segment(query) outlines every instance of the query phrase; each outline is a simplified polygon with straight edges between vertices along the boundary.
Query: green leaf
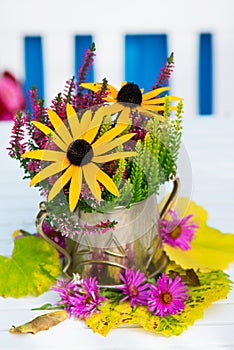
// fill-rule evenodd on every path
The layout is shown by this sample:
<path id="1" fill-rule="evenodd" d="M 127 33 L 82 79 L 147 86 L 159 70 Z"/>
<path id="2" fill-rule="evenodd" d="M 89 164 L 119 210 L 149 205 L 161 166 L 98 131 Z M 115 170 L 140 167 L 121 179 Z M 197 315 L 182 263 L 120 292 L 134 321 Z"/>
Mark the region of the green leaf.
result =
<path id="1" fill-rule="evenodd" d="M 9 296 L 17 298 L 33 294 L 34 296 L 38 296 L 48 290 L 51 285 L 55 282 L 57 277 L 61 272 L 61 268 L 58 251 L 43 239 L 35 236 L 27 236 L 15 240 L 12 255 L 10 258 L 4 256 L 0 256 L 0 295 L 4 297 L 9 297 Z"/>

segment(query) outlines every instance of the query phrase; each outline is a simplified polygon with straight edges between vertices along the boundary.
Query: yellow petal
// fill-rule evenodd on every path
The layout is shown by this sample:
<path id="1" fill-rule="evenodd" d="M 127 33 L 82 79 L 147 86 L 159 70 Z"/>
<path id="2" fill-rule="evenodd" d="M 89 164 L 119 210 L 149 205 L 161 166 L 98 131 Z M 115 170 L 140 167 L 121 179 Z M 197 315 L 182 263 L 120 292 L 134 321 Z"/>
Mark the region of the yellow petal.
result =
<path id="1" fill-rule="evenodd" d="M 68 145 L 71 143 L 72 143 L 73 140 L 67 128 L 60 117 L 57 114 L 57 113 L 50 109 L 48 109 L 48 115 L 51 122 L 55 130 L 63 141 Z"/>
<path id="2" fill-rule="evenodd" d="M 80 131 L 80 123 L 77 116 L 76 112 L 73 107 L 69 104 L 67 104 L 66 107 L 66 111 L 68 119 L 68 121 L 73 137 L 73 139 L 77 139 L 79 137 Z"/>
<path id="3" fill-rule="evenodd" d="M 70 210 L 73 212 L 76 207 L 80 195 L 82 182 L 82 168 L 80 167 L 75 167 L 73 173 L 71 180 L 69 191 L 69 202 Z"/>
<path id="4" fill-rule="evenodd" d="M 164 111 L 165 107 L 164 104 L 162 105 L 149 105 L 145 106 L 145 109 L 157 112 L 160 111 Z M 155 117 L 155 114 L 154 115 Z M 157 117 L 157 114 L 156 115 Z"/>
<path id="5" fill-rule="evenodd" d="M 115 184 L 111 178 L 104 172 L 100 169 L 99 170 L 97 174 L 97 180 L 103 184 L 109 192 L 110 192 L 116 196 L 119 196 L 119 193 L 117 188 Z"/>
<path id="6" fill-rule="evenodd" d="M 107 101 L 108 102 L 115 102 L 117 97 L 118 91 L 116 88 L 111 85 L 108 84 L 107 86 L 108 90 L 107 91 L 109 92 L 108 96 L 103 99 Z M 103 85 L 102 83 L 81 83 L 80 86 L 84 88 L 86 88 L 95 92 L 99 92 L 101 89 Z"/>
<path id="7" fill-rule="evenodd" d="M 102 83 L 98 83 L 94 82 L 95 83 L 81 83 L 80 86 L 82 87 L 93 91 L 96 92 L 100 91 L 100 89 L 101 89 L 103 85 Z"/>
<path id="8" fill-rule="evenodd" d="M 98 145 L 106 141 L 110 141 L 111 140 L 124 131 L 128 126 L 127 124 L 122 124 L 118 125 L 118 123 L 114 128 L 107 131 L 102 135 L 93 143 L 93 147 L 95 148 Z"/>
<path id="9" fill-rule="evenodd" d="M 49 136 L 51 135 L 52 139 L 53 142 L 62 150 L 66 152 L 67 148 L 67 146 L 58 136 L 55 132 L 45 125 L 39 122 L 35 121 L 31 122 L 41 131 L 46 135 Z"/>
<path id="10" fill-rule="evenodd" d="M 132 138 L 135 134 L 136 133 L 131 133 L 124 135 L 114 140 L 109 142 L 105 142 L 96 146 L 95 148 L 93 144 L 93 148 L 94 156 L 95 156 L 106 153 L 107 152 L 118 146 L 124 144 L 122 143 L 126 142 Z"/>
<path id="11" fill-rule="evenodd" d="M 101 200 L 101 190 L 99 185 L 96 179 L 99 169 L 96 164 L 90 163 L 82 167 L 83 175 L 84 173 L 85 180 L 88 186 L 95 198 L 99 201 Z"/>
<path id="12" fill-rule="evenodd" d="M 136 156 L 137 154 L 137 152 L 117 152 L 115 153 L 104 155 L 97 156 L 92 158 L 92 161 L 96 163 L 103 163 L 118 159 L 123 158 Z"/>
<path id="13" fill-rule="evenodd" d="M 98 130 L 99 130 L 99 126 L 95 127 L 97 128 L 93 128 L 81 136 L 80 138 L 85 140 L 89 143 L 91 144 L 93 140 L 97 134 Z"/>
<path id="14" fill-rule="evenodd" d="M 107 96 L 110 96 L 114 98 L 116 100 L 118 94 L 118 90 L 113 86 L 108 84 L 107 87 L 108 87 L 108 91 L 111 93 Z"/>
<path id="15" fill-rule="evenodd" d="M 141 106 L 137 106 L 136 109 L 138 112 L 145 116 L 152 117 L 156 119 L 156 120 L 163 121 L 164 119 L 164 117 L 160 115 L 155 112 L 154 111 L 153 113 L 153 107 L 157 107 L 158 106 L 147 106 L 147 109 L 143 107 Z M 148 109 L 152 110 L 152 112 L 149 111 Z M 165 108 L 161 109 L 164 110 L 164 109 Z M 154 110 L 157 111 L 157 109 Z"/>
<path id="16" fill-rule="evenodd" d="M 102 99 L 105 100 L 107 102 L 114 103 L 118 101 L 110 96 L 107 96 Z"/>
<path id="17" fill-rule="evenodd" d="M 177 111 L 178 107 L 176 106 L 170 106 L 170 110 L 172 110 Z"/>
<path id="18" fill-rule="evenodd" d="M 51 201 L 60 191 L 66 184 L 71 178 L 73 174 L 75 165 L 71 165 L 70 167 L 66 169 L 66 170 L 56 181 L 52 187 L 49 193 L 48 197 L 48 201 Z"/>
<path id="19" fill-rule="evenodd" d="M 57 151 L 44 149 L 42 150 L 38 150 L 25 152 L 22 156 L 22 158 L 30 158 L 39 160 L 54 161 L 63 161 L 64 159 L 65 154 L 66 153 Z"/>
<path id="20" fill-rule="evenodd" d="M 124 105 L 123 105 L 119 103 L 114 103 L 113 105 L 109 105 L 104 107 L 105 109 L 105 115 L 112 115 L 122 111 L 124 109 Z"/>
<path id="21" fill-rule="evenodd" d="M 55 134 L 54 133 L 54 131 L 47 126 L 43 124 L 40 122 L 36 121 L 32 121 L 33 126 L 34 125 L 47 136 Z"/>
<path id="22" fill-rule="evenodd" d="M 81 138 L 85 140 L 91 144 L 94 139 L 96 136 L 102 122 L 104 116 L 107 115 L 106 108 L 107 107 L 103 106 L 96 111 L 91 121 L 90 122 L 89 127 L 86 132 L 86 133 L 81 136 Z"/>
<path id="23" fill-rule="evenodd" d="M 157 112 L 160 111 L 164 111 L 165 107 L 164 105 L 147 105 L 147 107 L 145 107 L 145 109 Z M 159 120 L 163 120 L 165 119 L 161 116 L 157 114 L 155 114 L 151 115 L 155 117 Z M 171 110 L 177 111 L 177 106 L 174 106 L 170 105 L 169 108 Z M 146 115 L 148 114 L 143 114 Z M 150 113 L 149 111 L 148 113 Z"/>
<path id="24" fill-rule="evenodd" d="M 145 105 L 156 104 L 165 103 L 165 97 L 162 97 L 160 98 L 153 99 L 146 101 L 145 101 L 141 104 Z M 178 101 L 182 100 L 181 98 L 174 96 L 167 96 L 168 101 L 172 102 L 173 101 Z"/>
<path id="25" fill-rule="evenodd" d="M 80 122 L 80 135 L 82 135 L 89 130 L 89 128 L 91 121 L 92 115 L 92 111 L 89 109 L 85 111 L 82 116 Z"/>
<path id="26" fill-rule="evenodd" d="M 65 157 L 64 156 L 64 161 L 61 161 L 53 163 L 42 170 L 33 177 L 30 183 L 30 186 L 32 186 L 57 173 L 63 170 L 69 166 L 70 164 L 69 160 Z"/>
<path id="27" fill-rule="evenodd" d="M 170 90 L 170 87 L 161 87 L 163 88 L 158 88 L 150 91 L 144 94 L 143 93 L 142 100 L 142 101 L 146 101 L 147 100 L 155 97 L 156 96 L 157 96 L 163 92 Z"/>
<path id="28" fill-rule="evenodd" d="M 126 106 L 124 106 L 124 108 L 118 117 L 117 123 L 119 124 L 122 123 L 127 125 L 131 124 L 131 118 L 129 117 L 130 115 L 131 110 L 130 107 Z"/>

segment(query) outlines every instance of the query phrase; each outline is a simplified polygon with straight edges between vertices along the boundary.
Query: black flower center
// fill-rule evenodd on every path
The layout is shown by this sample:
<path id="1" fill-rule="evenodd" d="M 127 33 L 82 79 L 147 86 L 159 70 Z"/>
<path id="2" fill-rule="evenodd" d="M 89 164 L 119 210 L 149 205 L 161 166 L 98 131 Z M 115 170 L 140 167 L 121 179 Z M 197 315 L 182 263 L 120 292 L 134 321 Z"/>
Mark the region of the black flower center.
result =
<path id="1" fill-rule="evenodd" d="M 91 145 L 86 141 L 82 139 L 80 140 L 76 140 L 71 143 L 68 148 L 67 153 L 67 157 L 71 164 L 78 166 L 82 166 L 88 164 L 92 160 L 93 156 L 93 150 Z"/>
<path id="2" fill-rule="evenodd" d="M 170 294 L 167 290 L 166 292 L 163 292 L 160 297 L 160 300 L 165 304 L 170 304 L 172 301 L 172 297 L 171 292 Z"/>
<path id="3" fill-rule="evenodd" d="M 176 227 L 171 231 L 173 232 L 170 232 L 170 237 L 173 239 L 178 239 L 176 238 L 180 237 L 181 233 L 182 233 L 182 229 L 180 225 Z"/>
<path id="4" fill-rule="evenodd" d="M 119 91 L 117 97 L 117 101 L 120 102 L 131 103 L 139 105 L 141 105 L 142 101 L 142 94 L 138 86 L 139 85 L 137 85 L 133 83 L 126 83 Z"/>

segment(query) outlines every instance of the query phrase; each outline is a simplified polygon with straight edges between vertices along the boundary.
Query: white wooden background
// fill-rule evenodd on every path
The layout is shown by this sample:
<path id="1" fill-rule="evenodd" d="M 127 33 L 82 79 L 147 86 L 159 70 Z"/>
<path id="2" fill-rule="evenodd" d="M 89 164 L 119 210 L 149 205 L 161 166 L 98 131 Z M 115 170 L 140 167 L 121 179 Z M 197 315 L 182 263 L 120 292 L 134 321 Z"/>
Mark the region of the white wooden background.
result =
<path id="1" fill-rule="evenodd" d="M 81 322 L 68 320 L 48 331 L 41 332 L 36 335 L 25 335 L 19 336 L 10 334 L 9 329 L 12 324 L 18 325 L 28 321 L 40 314 L 40 311 L 31 311 L 31 308 L 40 306 L 45 303 L 49 302 L 53 303 L 56 299 L 55 294 L 50 291 L 37 298 L 32 297 L 17 299 L 0 297 L 0 350 L 46 350 L 51 349 L 62 350 L 66 349 L 75 350 L 129 350 L 156 349 L 179 350 L 234 350 L 234 290 L 232 290 L 226 300 L 221 300 L 215 303 L 205 311 L 204 319 L 198 321 L 180 336 L 168 338 L 151 334 L 137 328 L 124 328 L 113 330 L 106 338 L 94 333 Z M 184 155 L 187 151 L 188 158 L 184 156 L 185 164 L 181 163 L 181 169 L 186 168 L 190 178 L 190 165 L 192 170 L 192 179 L 188 180 L 182 172 L 181 177 L 185 180 L 182 184 L 181 193 L 185 195 L 190 193 L 192 199 L 209 211 L 209 225 L 227 233 L 234 233 L 234 159 L 233 155 L 234 143 L 233 133 L 234 129 L 234 118 L 193 117 L 184 120 L 184 138 L 183 143 Z M 16 161 L 9 159 L 5 150 L 8 143 L 11 123 L 3 121 L 0 125 L 0 162 L 1 166 L 0 181 L 0 254 L 10 255 L 13 243 L 11 235 L 15 229 L 22 228 L 34 231 L 34 219 L 38 209 L 39 198 L 36 190 L 28 187 L 28 182 L 21 180 L 22 174 Z M 234 264 L 230 265 L 228 272 L 234 282 Z M 192 193 L 190 186 L 192 180 Z"/>
<path id="2" fill-rule="evenodd" d="M 124 35 L 129 34 L 160 34 L 164 33 L 168 35 L 168 51 L 175 53 L 176 68 L 172 80 L 172 92 L 184 97 L 187 116 L 195 116 L 198 112 L 198 76 L 199 34 L 208 32 L 213 35 L 214 67 L 214 113 L 219 116 L 225 116 L 232 115 L 233 107 L 233 96 L 232 89 L 234 77 L 234 67 L 232 60 L 234 53 L 234 0 L 228 0 L 166 0 L 119 0 L 114 2 L 109 0 L 67 0 L 63 2 L 55 0 L 41 0 L 37 2 L 30 0 L 9 0 L 0 2 L 0 71 L 7 68 L 23 80 L 24 74 L 23 39 L 25 35 L 41 35 L 43 39 L 44 58 L 46 82 L 45 91 L 47 103 L 62 89 L 66 80 L 74 74 L 74 35 L 91 34 L 97 46 L 97 55 L 95 61 L 96 80 L 100 80 L 105 77 L 114 85 L 119 86 L 124 78 Z M 151 73 L 158 75 L 157 71 Z"/>

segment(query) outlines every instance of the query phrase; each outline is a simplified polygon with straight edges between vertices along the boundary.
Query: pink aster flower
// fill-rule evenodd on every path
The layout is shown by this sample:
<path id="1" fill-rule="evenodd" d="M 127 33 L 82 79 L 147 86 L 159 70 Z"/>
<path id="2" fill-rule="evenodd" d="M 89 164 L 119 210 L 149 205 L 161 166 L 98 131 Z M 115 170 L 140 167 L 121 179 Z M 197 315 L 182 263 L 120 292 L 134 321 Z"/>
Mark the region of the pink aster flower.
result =
<path id="1" fill-rule="evenodd" d="M 52 290 L 57 291 L 60 297 L 60 301 L 57 302 L 57 304 L 62 305 L 60 304 L 65 305 L 65 309 L 69 314 L 70 312 L 70 297 L 79 290 L 79 287 L 78 287 L 76 282 L 72 280 L 67 279 L 65 280 L 58 280 L 56 285 L 52 287 Z"/>
<path id="2" fill-rule="evenodd" d="M 145 283 L 146 279 L 145 274 L 139 271 L 138 269 L 135 273 L 133 269 L 128 269 L 130 270 L 125 270 L 125 274 L 124 275 L 120 274 L 120 278 L 124 283 L 124 285 L 118 287 L 126 296 L 120 300 L 121 302 L 126 300 L 129 299 L 131 307 L 134 307 L 134 305 L 145 305 L 147 304 L 148 292 L 148 288 L 149 284 Z"/>
<path id="3" fill-rule="evenodd" d="M 173 210 L 175 211 L 170 210 L 169 213 L 172 220 L 163 219 L 160 223 L 160 230 L 161 236 L 163 241 L 173 247 L 178 247 L 183 250 L 187 250 L 192 248 L 190 244 L 194 236 L 197 229 L 199 227 L 197 223 L 189 220 L 193 217 L 193 215 L 189 215 L 181 219 L 179 213 L 177 209 Z"/>
<path id="4" fill-rule="evenodd" d="M 96 277 L 92 277 L 88 278 L 86 277 L 81 281 L 81 285 L 78 292 L 74 293 L 70 298 L 70 315 L 78 317 L 82 319 L 86 319 L 88 317 L 92 316 L 93 313 L 99 313 L 98 307 L 102 305 L 102 301 L 106 300 L 106 298 L 100 295 L 100 291 L 97 285 L 98 283 Z"/>
<path id="5" fill-rule="evenodd" d="M 149 284 L 150 291 L 148 301 L 148 310 L 154 314 L 162 317 L 175 314 L 183 310 L 185 306 L 185 302 L 189 297 L 187 288 L 184 282 L 181 282 L 181 278 L 178 276 L 173 280 L 164 273 L 158 278 L 156 286 Z"/>
<path id="6" fill-rule="evenodd" d="M 98 307 L 101 306 L 102 301 L 107 299 L 100 295 L 100 291 L 97 285 L 98 283 L 95 277 L 86 277 L 82 280 L 78 280 L 74 279 L 71 281 L 68 280 L 64 281 L 59 281 L 57 286 L 52 287 L 52 290 L 57 291 L 61 299 L 57 304 L 63 305 L 70 317 L 73 316 L 78 317 L 82 319 L 92 316 L 93 313 L 99 313 Z"/>

